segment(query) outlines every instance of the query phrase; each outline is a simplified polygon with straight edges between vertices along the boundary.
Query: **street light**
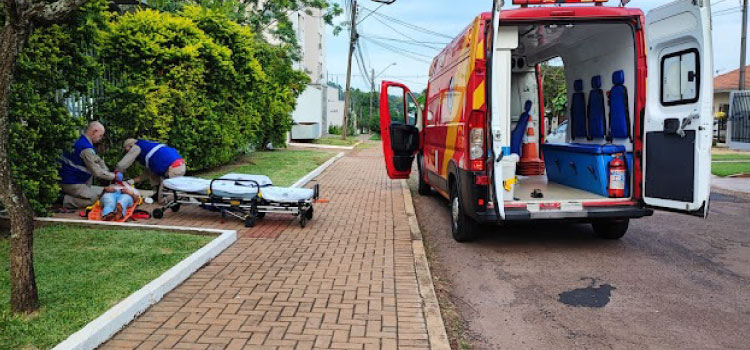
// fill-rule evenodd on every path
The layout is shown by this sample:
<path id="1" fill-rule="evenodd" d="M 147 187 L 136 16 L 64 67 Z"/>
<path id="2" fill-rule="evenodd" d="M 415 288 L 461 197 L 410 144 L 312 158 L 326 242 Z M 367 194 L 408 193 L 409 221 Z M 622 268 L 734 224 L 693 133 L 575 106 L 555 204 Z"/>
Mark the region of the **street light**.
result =
<path id="1" fill-rule="evenodd" d="M 372 68 L 371 88 L 370 96 L 369 117 L 371 117 L 373 113 L 373 97 L 375 90 L 375 82 L 376 78 L 384 73 L 389 68 L 397 64 L 395 61 L 384 68 L 379 74 L 375 75 L 375 71 Z"/>

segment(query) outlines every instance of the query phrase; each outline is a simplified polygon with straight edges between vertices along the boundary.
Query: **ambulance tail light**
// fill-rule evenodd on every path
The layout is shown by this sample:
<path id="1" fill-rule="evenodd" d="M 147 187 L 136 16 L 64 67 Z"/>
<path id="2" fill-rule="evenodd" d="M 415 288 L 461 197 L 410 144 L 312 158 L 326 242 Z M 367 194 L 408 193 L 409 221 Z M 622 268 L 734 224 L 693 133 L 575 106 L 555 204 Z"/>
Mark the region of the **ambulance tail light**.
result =
<path id="1" fill-rule="evenodd" d="M 474 128 L 470 130 L 469 154 L 470 158 L 471 170 L 476 171 L 484 171 L 484 162 L 483 158 L 484 154 L 484 128 Z"/>

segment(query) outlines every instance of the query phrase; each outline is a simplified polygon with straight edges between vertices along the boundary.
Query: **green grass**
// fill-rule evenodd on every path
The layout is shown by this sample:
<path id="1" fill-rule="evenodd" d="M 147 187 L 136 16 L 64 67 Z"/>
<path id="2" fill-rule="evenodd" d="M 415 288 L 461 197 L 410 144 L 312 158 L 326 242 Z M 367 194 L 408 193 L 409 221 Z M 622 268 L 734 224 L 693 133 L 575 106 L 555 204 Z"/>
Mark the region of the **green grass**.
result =
<path id="1" fill-rule="evenodd" d="M 721 161 L 729 160 L 733 161 L 738 160 L 746 160 L 750 161 L 750 153 L 745 154 L 743 153 L 730 153 L 726 154 L 713 154 L 712 156 L 712 160 L 716 161 L 717 160 L 723 160 Z"/>
<path id="2" fill-rule="evenodd" d="M 314 140 L 313 143 L 318 144 L 330 145 L 339 146 L 351 146 L 357 143 L 358 139 L 354 137 L 347 137 L 347 139 L 343 140 L 340 135 L 331 135 L 318 139 Z"/>
<path id="3" fill-rule="evenodd" d="M 9 242 L 7 238 L 0 238 L 0 349 L 48 349 L 60 342 L 117 303 L 155 278 L 210 241 L 214 237 L 152 231 L 112 230 L 62 226 L 47 226 L 36 230 L 34 250 L 36 279 L 41 303 L 40 311 L 30 316 L 18 316 L 10 313 L 9 298 L 10 289 L 9 272 Z"/>
<path id="4" fill-rule="evenodd" d="M 746 173 L 750 173 L 750 162 L 736 163 L 718 163 L 714 162 L 712 165 L 712 174 L 719 176 L 726 176 Z"/>
<path id="5" fill-rule="evenodd" d="M 222 168 L 198 175 L 207 178 L 214 178 L 229 173 L 259 174 L 269 176 L 276 186 L 288 186 L 293 184 L 302 177 L 322 164 L 334 156 L 337 153 L 313 150 L 273 150 L 275 151 L 256 152 L 244 157 L 234 164 Z"/>
<path id="6" fill-rule="evenodd" d="M 383 139 L 379 133 L 373 133 L 369 138 L 369 140 L 375 141 L 379 141 Z"/>

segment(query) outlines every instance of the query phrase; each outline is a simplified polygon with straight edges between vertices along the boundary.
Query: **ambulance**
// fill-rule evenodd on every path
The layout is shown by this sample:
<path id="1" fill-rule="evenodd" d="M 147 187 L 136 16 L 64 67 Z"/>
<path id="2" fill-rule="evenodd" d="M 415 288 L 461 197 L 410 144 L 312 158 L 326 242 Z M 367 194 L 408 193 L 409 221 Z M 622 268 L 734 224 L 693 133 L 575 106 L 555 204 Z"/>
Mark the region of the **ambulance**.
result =
<path id="1" fill-rule="evenodd" d="M 434 190 L 449 200 L 453 239 L 462 242 L 474 239 L 479 224 L 500 224 L 519 221 L 562 220 L 590 223 L 598 237 L 617 240 L 627 232 L 629 220 L 652 215 L 655 209 L 706 217 L 709 206 L 712 133 L 712 58 L 710 0 L 678 0 L 645 13 L 638 8 L 602 6 L 607 0 L 513 0 L 514 9 L 502 9 L 504 1 L 495 0 L 493 11 L 478 15 L 431 63 L 424 109 L 405 84 L 383 81 L 379 108 L 384 157 L 388 176 L 393 179 L 407 179 L 415 170 L 420 194 L 429 194 Z M 566 116 L 568 123 L 564 142 L 546 143 L 543 66 L 562 69 L 567 90 Z"/>

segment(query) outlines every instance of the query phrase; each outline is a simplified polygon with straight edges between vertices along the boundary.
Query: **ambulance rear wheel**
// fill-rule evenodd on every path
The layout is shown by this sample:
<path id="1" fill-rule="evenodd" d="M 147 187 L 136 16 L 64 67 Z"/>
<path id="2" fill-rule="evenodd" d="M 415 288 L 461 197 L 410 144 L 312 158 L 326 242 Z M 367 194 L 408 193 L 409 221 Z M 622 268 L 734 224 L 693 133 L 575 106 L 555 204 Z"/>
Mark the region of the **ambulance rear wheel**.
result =
<path id="1" fill-rule="evenodd" d="M 451 185 L 450 205 L 451 207 L 451 225 L 452 237 L 458 242 L 470 242 L 476 238 L 477 224 L 474 220 L 467 215 L 465 213 L 456 183 L 454 181 Z"/>
<path id="2" fill-rule="evenodd" d="M 418 158 L 418 194 L 425 196 L 431 194 L 431 189 L 430 185 L 426 182 L 424 178 L 423 163 L 423 157 L 420 155 Z"/>
<path id="3" fill-rule="evenodd" d="M 610 239 L 614 240 L 622 238 L 626 233 L 628 229 L 629 223 L 629 219 L 613 219 L 611 220 L 606 220 L 596 221 L 592 222 L 592 226 L 595 233 L 598 237 L 605 239 Z"/>
<path id="4" fill-rule="evenodd" d="M 162 209 L 160 208 L 158 208 L 153 210 L 152 215 L 154 218 L 159 219 L 163 218 L 163 214 L 164 214 Z"/>

